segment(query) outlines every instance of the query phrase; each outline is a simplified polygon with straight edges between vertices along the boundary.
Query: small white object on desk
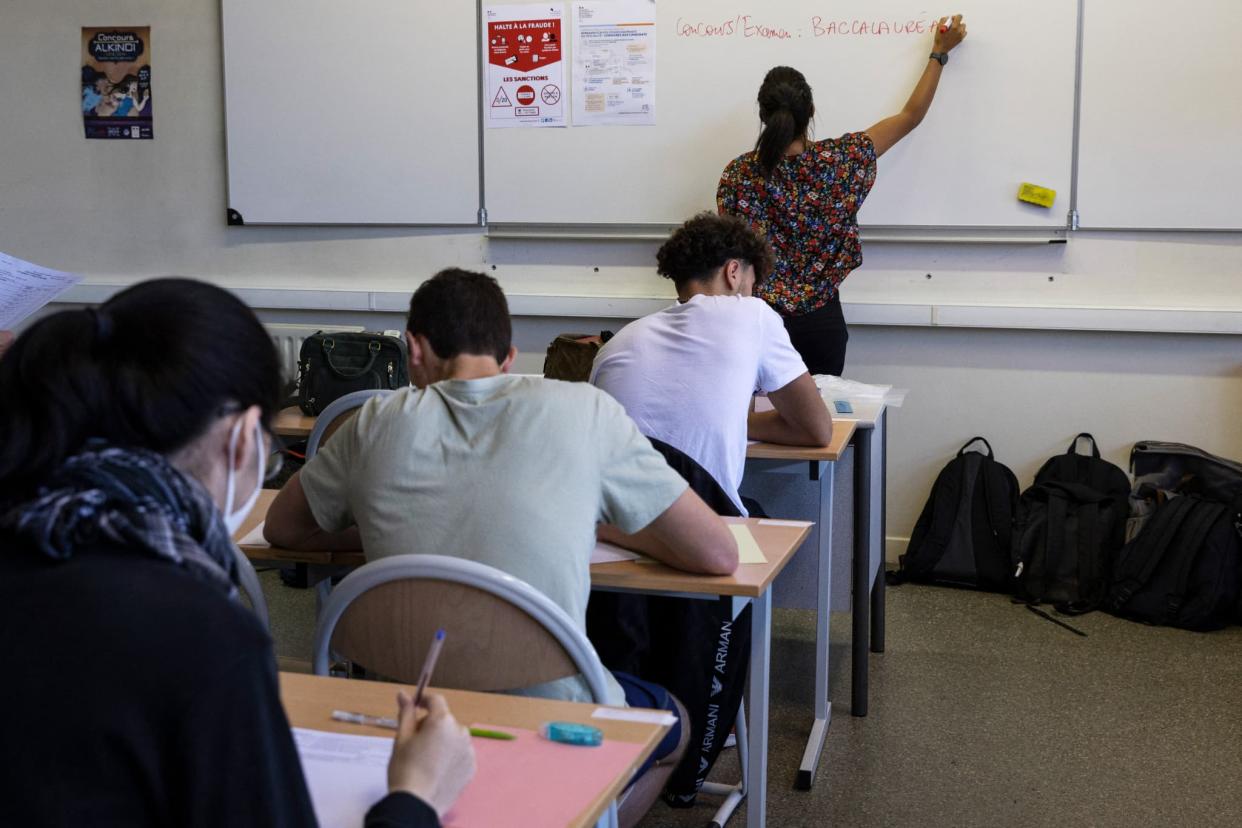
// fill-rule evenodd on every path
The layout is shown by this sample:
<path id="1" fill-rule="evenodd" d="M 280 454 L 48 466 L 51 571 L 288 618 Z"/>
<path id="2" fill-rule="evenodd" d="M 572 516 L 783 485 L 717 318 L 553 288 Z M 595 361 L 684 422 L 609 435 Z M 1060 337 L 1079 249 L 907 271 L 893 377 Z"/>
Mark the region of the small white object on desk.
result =
<path id="1" fill-rule="evenodd" d="M 270 548 L 271 544 L 265 539 L 263 533 L 265 521 L 260 523 L 238 541 L 238 546 L 242 546 Z"/>
<path id="2" fill-rule="evenodd" d="M 671 712 L 658 712 L 642 710 L 599 707 L 591 714 L 593 718 L 646 723 L 671 726 L 676 724 L 677 719 Z"/>
<path id="3" fill-rule="evenodd" d="M 590 565 L 639 560 L 642 556 L 638 553 L 598 540 L 590 559 Z"/>

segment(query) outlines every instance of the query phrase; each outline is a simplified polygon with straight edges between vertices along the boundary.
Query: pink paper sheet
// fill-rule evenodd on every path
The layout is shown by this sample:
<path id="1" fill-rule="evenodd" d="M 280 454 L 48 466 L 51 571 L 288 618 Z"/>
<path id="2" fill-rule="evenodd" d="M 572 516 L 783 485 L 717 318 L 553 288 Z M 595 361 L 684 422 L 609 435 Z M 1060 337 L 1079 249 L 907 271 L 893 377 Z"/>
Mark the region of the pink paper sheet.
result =
<path id="1" fill-rule="evenodd" d="M 444 821 L 445 828 L 531 828 L 535 826 L 564 826 L 584 811 L 609 782 L 630 767 L 641 753 L 641 745 L 608 739 L 598 747 L 569 746 L 548 741 L 533 731 L 485 725 L 474 726 L 510 732 L 518 737 L 514 742 L 479 738 L 472 739 L 476 754 L 477 773 Z"/>

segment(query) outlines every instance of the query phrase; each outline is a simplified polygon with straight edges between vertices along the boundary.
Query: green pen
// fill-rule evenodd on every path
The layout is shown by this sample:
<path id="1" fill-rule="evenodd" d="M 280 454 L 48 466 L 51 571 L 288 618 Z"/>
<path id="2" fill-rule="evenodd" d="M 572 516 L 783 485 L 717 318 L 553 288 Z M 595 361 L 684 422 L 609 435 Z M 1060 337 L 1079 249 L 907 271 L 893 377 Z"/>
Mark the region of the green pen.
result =
<path id="1" fill-rule="evenodd" d="M 368 714 L 337 710 L 333 710 L 331 716 L 334 720 L 379 727 L 390 729 L 396 729 L 398 725 L 396 718 L 372 716 Z M 506 741 L 517 740 L 515 735 L 502 731 L 476 727 L 469 727 L 468 731 L 472 737 L 483 738 Z"/>

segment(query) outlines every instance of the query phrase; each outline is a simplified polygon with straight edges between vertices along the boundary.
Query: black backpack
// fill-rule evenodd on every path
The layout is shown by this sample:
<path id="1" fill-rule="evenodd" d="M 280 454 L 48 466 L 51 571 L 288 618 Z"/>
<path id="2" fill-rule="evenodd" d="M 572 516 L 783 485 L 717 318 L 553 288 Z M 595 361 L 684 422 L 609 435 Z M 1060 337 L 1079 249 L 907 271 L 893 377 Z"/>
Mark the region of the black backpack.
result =
<path id="1" fill-rule="evenodd" d="M 1230 506 L 1192 494 L 1177 496 L 1158 506 L 1138 535 L 1121 551 L 1106 605 L 1109 612 L 1135 620 L 1193 630 L 1221 629 L 1236 619 L 1242 582 L 1242 541 L 1239 536 L 1242 514 L 1238 506 Z"/>
<path id="2" fill-rule="evenodd" d="M 1019 490 L 1016 478 L 1010 469 L 995 460 L 990 444 L 981 436 L 968 441 L 938 475 L 928 500 L 914 528 L 906 554 L 902 556 L 896 580 L 945 584 L 1008 592 L 1011 587 L 1011 553 L 1012 522 Z M 986 454 L 967 450 L 976 441 L 984 443 Z"/>
<path id="3" fill-rule="evenodd" d="M 1014 570 L 1017 597 L 1029 604 L 1052 603 L 1059 612 L 1076 615 L 1096 609 L 1105 599 L 1110 582 L 1111 565 L 1123 545 L 1130 484 L 1123 470 L 1101 458 L 1093 437 L 1084 433 L 1077 436 L 1065 454 L 1050 458 L 1036 475 L 1035 482 L 1020 497 L 1014 529 Z M 1092 455 L 1080 455 L 1075 451 L 1079 439 L 1091 440 Z"/>

